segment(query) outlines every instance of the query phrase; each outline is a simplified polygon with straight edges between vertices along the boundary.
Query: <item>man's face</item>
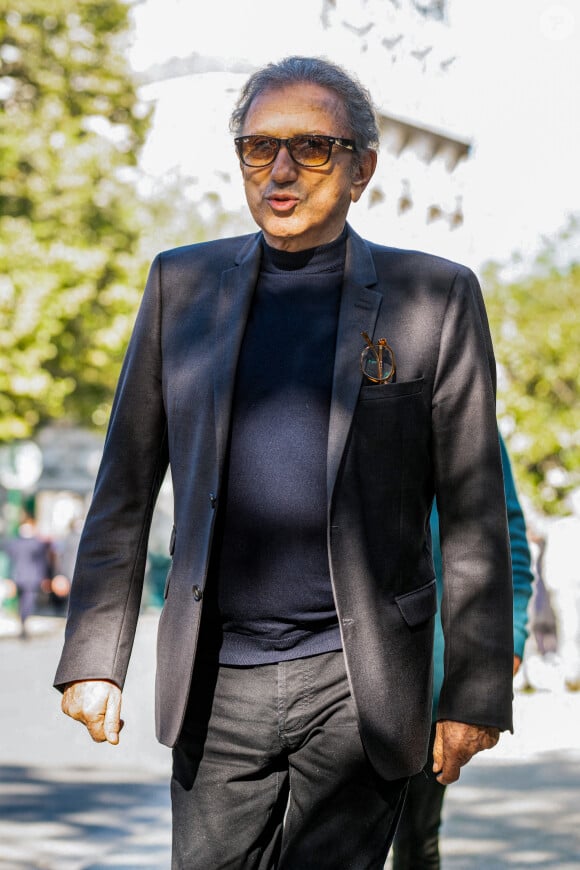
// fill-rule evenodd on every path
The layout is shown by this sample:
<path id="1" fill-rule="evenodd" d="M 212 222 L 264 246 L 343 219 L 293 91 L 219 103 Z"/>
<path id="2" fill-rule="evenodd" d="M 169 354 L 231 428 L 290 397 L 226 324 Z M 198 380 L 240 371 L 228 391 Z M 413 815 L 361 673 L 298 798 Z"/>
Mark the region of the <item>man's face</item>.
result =
<path id="1" fill-rule="evenodd" d="M 253 218 L 262 230 L 269 246 L 290 251 L 302 250 L 333 241 L 342 233 L 350 203 L 359 199 L 374 171 L 376 156 L 374 152 L 364 152 L 360 167 L 355 163 L 352 152 L 334 145 L 329 162 L 321 167 L 309 168 L 300 166 L 293 161 L 285 147 L 281 147 L 275 161 L 266 167 L 254 168 L 241 164 L 246 197 Z M 254 99 L 248 112 L 242 132 L 244 136 L 259 134 L 279 138 L 288 138 L 301 134 L 319 134 L 350 139 L 351 133 L 341 101 L 332 90 L 310 83 L 299 83 L 266 91 Z"/>

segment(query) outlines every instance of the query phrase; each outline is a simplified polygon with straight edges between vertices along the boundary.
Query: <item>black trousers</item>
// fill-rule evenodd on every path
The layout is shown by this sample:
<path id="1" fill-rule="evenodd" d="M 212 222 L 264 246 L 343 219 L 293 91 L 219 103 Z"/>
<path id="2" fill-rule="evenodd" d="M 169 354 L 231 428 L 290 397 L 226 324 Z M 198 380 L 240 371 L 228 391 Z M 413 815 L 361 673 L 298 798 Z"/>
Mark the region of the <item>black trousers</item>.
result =
<path id="1" fill-rule="evenodd" d="M 435 733 L 435 726 L 433 726 L 429 749 L 429 760 L 425 769 L 410 779 L 406 797 L 393 844 L 393 870 L 440 870 L 439 842 L 442 808 L 446 787 L 437 781 L 431 770 L 433 745 Z"/>
<path id="2" fill-rule="evenodd" d="M 173 754 L 172 798 L 173 814 L 173 870 L 356 870 L 383 870 L 403 801 L 407 779 L 387 782 L 378 777 L 368 762 L 361 743 L 341 650 L 307 658 L 254 667 L 208 667 L 207 663 L 196 666 L 184 728 Z"/>

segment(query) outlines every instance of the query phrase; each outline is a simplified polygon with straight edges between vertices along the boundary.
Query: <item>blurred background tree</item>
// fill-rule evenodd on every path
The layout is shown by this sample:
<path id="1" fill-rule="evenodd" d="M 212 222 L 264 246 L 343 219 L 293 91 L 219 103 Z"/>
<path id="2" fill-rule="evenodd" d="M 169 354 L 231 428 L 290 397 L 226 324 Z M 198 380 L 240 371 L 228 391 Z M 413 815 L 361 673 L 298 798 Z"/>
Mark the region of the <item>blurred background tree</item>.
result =
<path id="1" fill-rule="evenodd" d="M 566 228 L 553 239 L 547 241 L 530 274 L 511 279 L 500 277 L 507 271 L 496 264 L 485 269 L 483 284 L 498 365 L 498 416 L 521 487 L 537 508 L 549 514 L 566 512 L 566 494 L 580 485 L 580 265 L 578 258 L 580 227 L 578 219 L 571 218 Z M 517 256 L 510 266 L 517 268 Z"/>
<path id="2" fill-rule="evenodd" d="M 1 314 L 0 347 L 5 364 L 0 375 L 0 439 L 25 437 L 45 421 L 65 416 L 74 421 L 100 423 L 108 404 L 132 322 L 143 271 L 137 257 L 142 207 L 135 194 L 136 162 L 148 128 L 148 110 L 141 106 L 123 54 L 128 27 L 128 6 L 121 1 L 24 0 L 1 15 L 0 28 L 0 240 L 0 307 Z"/>
<path id="3" fill-rule="evenodd" d="M 224 223 L 218 202 L 214 219 L 203 226 L 194 206 L 181 200 L 177 181 L 147 196 L 139 191 L 138 157 L 149 126 L 151 110 L 139 100 L 138 87 L 126 60 L 130 26 L 129 5 L 121 0 L 22 0 L 16 5 L 0 0 L 0 351 L 0 441 L 28 437 L 42 424 L 57 419 L 103 429 L 108 419 L 112 395 L 153 250 L 200 238 Z"/>

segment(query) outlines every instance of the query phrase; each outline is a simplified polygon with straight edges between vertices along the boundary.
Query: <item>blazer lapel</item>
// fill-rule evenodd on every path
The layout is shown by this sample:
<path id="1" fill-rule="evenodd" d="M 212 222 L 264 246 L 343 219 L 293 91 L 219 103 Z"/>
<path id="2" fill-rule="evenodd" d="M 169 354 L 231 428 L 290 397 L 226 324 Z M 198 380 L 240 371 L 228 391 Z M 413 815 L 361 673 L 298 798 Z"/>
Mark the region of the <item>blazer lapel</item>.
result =
<path id="1" fill-rule="evenodd" d="M 330 414 L 327 459 L 327 502 L 330 507 L 339 468 L 357 402 L 362 377 L 359 366 L 360 355 L 365 343 L 360 334 L 365 329 L 372 337 L 382 298 L 382 293 L 369 288 L 377 283 L 376 272 L 368 245 L 348 226 L 347 246 L 343 287 L 339 316 Z"/>
<path id="2" fill-rule="evenodd" d="M 259 272 L 261 258 L 260 233 L 250 239 L 240 252 L 235 267 L 223 272 L 220 285 L 215 339 L 216 343 L 214 389 L 217 455 L 220 474 L 224 457 L 229 429 L 237 364 L 244 333 Z"/>

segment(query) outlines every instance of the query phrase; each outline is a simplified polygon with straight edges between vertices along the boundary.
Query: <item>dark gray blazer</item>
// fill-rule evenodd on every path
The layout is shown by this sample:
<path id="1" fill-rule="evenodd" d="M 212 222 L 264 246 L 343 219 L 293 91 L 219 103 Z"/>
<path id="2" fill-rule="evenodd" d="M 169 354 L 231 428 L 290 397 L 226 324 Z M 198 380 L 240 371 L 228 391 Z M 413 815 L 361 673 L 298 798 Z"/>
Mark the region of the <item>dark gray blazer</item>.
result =
<path id="1" fill-rule="evenodd" d="M 438 717 L 511 729 L 513 640 L 511 572 L 501 464 L 495 409 L 495 365 L 482 296 L 475 276 L 467 268 L 429 255 L 383 247 L 364 241 L 349 228 L 343 292 L 338 329 L 327 454 L 328 554 L 347 667 L 364 744 L 376 770 L 389 779 L 414 773 L 424 764 L 431 717 L 433 619 L 436 609 L 436 593 L 428 527 L 434 492 L 438 499 L 445 581 L 442 615 L 446 639 L 445 676 Z M 54 684 L 89 678 L 108 678 L 123 686 L 139 611 L 150 522 L 159 487 L 170 462 L 175 500 L 175 528 L 171 546 L 172 560 L 159 627 L 156 691 L 156 731 L 161 742 L 173 746 L 180 732 L 189 690 L 229 428 L 236 364 L 260 264 L 260 234 L 194 245 L 162 253 L 154 261 L 119 382 L 92 504 L 84 530 L 72 589 L 64 650 Z M 397 382 L 383 385 L 363 384 L 359 366 L 363 331 L 387 339 L 397 355 Z"/>

